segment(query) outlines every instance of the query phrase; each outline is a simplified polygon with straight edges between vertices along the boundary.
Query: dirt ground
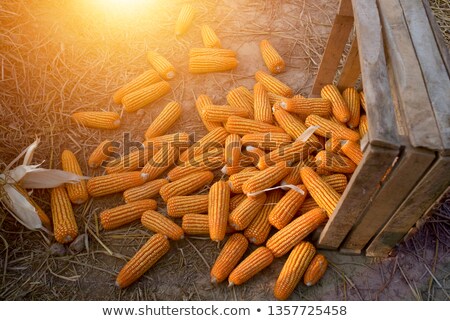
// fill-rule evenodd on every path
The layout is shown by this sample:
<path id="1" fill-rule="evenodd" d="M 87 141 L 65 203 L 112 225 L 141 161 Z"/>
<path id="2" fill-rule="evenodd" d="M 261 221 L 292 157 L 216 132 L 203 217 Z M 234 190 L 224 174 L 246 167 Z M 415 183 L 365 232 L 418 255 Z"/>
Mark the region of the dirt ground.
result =
<path id="1" fill-rule="evenodd" d="M 206 133 L 195 109 L 195 96 L 207 94 L 218 104 L 224 104 L 227 91 L 240 85 L 253 88 L 255 71 L 265 68 L 259 53 L 259 41 L 268 38 L 286 60 L 288 70 L 277 77 L 288 84 L 298 93 L 309 93 L 338 4 L 338 0 L 272 1 L 191 1 L 198 11 L 192 28 L 178 40 L 174 35 L 174 24 L 183 1 L 148 1 L 146 6 L 137 10 L 114 10 L 113 5 L 100 6 L 101 1 L 8 0 L 0 2 L 0 49 L 1 73 L 0 96 L 0 160 L 5 166 L 38 136 L 42 141 L 35 155 L 35 163 L 45 161 L 43 167 L 60 168 L 59 156 L 64 148 L 75 153 L 86 175 L 98 175 L 102 172 L 87 168 L 87 158 L 98 143 L 106 138 L 122 141 L 124 133 L 129 133 L 132 140 L 141 142 L 146 129 L 168 101 L 176 99 L 183 105 L 183 116 L 169 132 L 186 131 L 200 137 Z M 121 195 L 88 200 L 86 204 L 74 207 L 80 231 L 87 235 L 86 247 L 79 253 L 68 252 L 61 256 L 52 255 L 50 249 L 55 240 L 44 233 L 27 231 L 0 206 L 0 300 L 274 300 L 272 290 L 286 257 L 277 260 L 245 285 L 228 288 L 225 283 L 214 287 L 209 281 L 209 270 L 222 247 L 205 238 L 191 237 L 171 244 L 171 251 L 137 282 L 123 291 L 114 286 L 116 275 L 124 264 L 152 234 L 137 223 L 109 232 L 101 230 L 97 216 L 103 209 L 122 204 Z M 361 256 L 348 256 L 332 251 L 320 251 L 330 260 L 330 268 L 318 285 L 308 288 L 299 284 L 290 300 L 448 300 L 450 288 L 450 202 L 447 198 L 414 237 L 396 249 L 397 255 L 386 259 L 374 259 Z M 121 112 L 121 106 L 112 103 L 112 92 L 150 67 L 145 54 L 150 49 L 159 51 L 175 65 L 178 77 L 171 81 L 172 93 L 138 113 L 123 114 L 121 129 L 110 131 L 88 129 L 71 124 L 69 116 L 72 112 L 84 110 L 104 110 Z M 239 66 L 232 72 L 198 75 L 187 73 L 187 56 L 189 48 L 202 46 L 199 26 L 206 22 L 215 29 L 224 47 L 237 51 Z M 32 197 L 50 214 L 49 191 L 36 189 Z M 159 210 L 165 212 L 161 201 Z"/>

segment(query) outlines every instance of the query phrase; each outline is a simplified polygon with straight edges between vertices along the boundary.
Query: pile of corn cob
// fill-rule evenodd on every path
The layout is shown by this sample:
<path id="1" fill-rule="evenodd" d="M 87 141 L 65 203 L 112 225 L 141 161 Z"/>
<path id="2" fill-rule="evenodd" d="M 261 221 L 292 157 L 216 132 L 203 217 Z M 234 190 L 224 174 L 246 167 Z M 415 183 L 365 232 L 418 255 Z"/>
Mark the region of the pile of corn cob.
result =
<path id="1" fill-rule="evenodd" d="M 302 279 L 307 286 L 317 283 L 326 270 L 327 261 L 306 238 L 331 217 L 350 176 L 363 156 L 358 142 L 367 131 L 367 118 L 359 113 L 361 106 L 365 110 L 364 95 L 353 88 L 346 88 L 342 93 L 331 83 L 322 89 L 321 98 L 308 98 L 294 94 L 292 89 L 270 74 L 260 70 L 256 72 L 253 92 L 242 86 L 229 91 L 225 97 L 229 105 L 217 105 L 205 94 L 197 98 L 196 107 L 202 121 L 209 133 L 192 145 L 188 133 L 167 133 L 183 112 L 181 105 L 174 101 L 168 103 L 144 134 L 145 139 L 142 149 L 108 162 L 105 167 L 106 175 L 94 177 L 86 181 L 56 188 L 51 193 L 51 204 L 54 234 L 57 242 L 68 243 L 76 238 L 78 231 L 72 205 L 84 203 L 90 197 L 98 197 L 122 192 L 125 204 L 100 212 L 100 222 L 105 230 L 114 229 L 138 220 L 154 234 L 119 272 L 115 283 L 122 288 L 127 287 L 139 278 L 170 249 L 169 240 L 178 241 L 186 235 L 209 235 L 212 241 L 226 241 L 211 270 L 211 282 L 219 283 L 228 278 L 229 285 L 240 285 L 271 264 L 274 259 L 290 253 L 275 285 L 274 294 L 277 299 L 287 299 Z M 175 68 L 167 59 L 155 52 L 149 52 L 148 58 L 153 67 L 115 92 L 112 99 L 128 112 L 137 111 L 158 99 L 170 91 L 169 80 L 176 76 Z M 189 68 L 191 73 L 216 72 L 236 68 L 236 52 L 222 48 L 219 40 L 212 29 L 205 25 L 200 29 L 205 47 L 191 49 Z M 108 112 L 80 112 L 72 115 L 73 119 L 86 127 L 113 129 L 120 127 L 120 114 Z M 285 70 L 285 62 L 268 40 L 260 42 L 261 55 L 270 73 L 277 75 Z M 106 139 L 93 151 L 87 163 L 92 168 L 102 167 L 112 150 L 114 143 Z M 176 34 L 180 36 L 187 31 L 194 18 L 193 8 L 187 4 L 182 10 L 176 25 Z M 61 156 L 63 170 L 82 175 L 81 169 L 74 154 L 66 149 Z M 156 211 L 158 195 L 167 205 L 167 216 Z M 313 135 L 299 139 L 309 126 L 318 126 Z M 242 260 L 250 242 L 257 245 L 256 250 Z M 208 194 L 196 194 L 206 186 L 210 186 Z M 221 169 L 220 179 L 215 179 L 215 171 Z"/>

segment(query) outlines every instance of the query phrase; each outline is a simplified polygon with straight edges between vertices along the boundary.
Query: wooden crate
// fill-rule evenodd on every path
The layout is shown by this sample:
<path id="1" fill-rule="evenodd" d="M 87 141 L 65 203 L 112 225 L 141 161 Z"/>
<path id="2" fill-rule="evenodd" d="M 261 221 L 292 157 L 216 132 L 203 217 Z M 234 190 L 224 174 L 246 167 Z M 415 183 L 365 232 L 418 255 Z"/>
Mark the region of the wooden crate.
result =
<path id="1" fill-rule="evenodd" d="M 341 89 L 355 85 L 360 76 L 366 100 L 369 132 L 361 141 L 364 157 L 351 179 L 334 213 L 321 233 L 317 243 L 320 248 L 339 249 L 343 252 L 355 254 L 364 253 L 368 256 L 387 256 L 393 248 L 436 201 L 450 184 L 450 101 L 449 54 L 426 0 L 341 0 L 338 13 L 331 31 L 326 49 L 310 96 L 318 96 L 322 87 L 337 78 L 337 86 Z M 350 39 L 351 45 L 344 64 L 338 76 L 338 69 L 344 49 Z"/>

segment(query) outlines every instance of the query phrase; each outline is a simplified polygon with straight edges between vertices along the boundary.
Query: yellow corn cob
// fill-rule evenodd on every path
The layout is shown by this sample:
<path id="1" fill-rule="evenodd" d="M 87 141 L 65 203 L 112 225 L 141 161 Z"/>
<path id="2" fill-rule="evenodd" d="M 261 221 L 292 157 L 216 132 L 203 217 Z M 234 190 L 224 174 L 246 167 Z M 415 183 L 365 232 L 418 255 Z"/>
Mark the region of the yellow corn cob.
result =
<path id="1" fill-rule="evenodd" d="M 350 174 L 354 172 L 356 168 L 356 164 L 349 158 L 345 156 L 325 151 L 320 151 L 316 156 L 316 163 L 318 167 L 327 170 L 337 173 L 345 173 Z"/>
<path id="2" fill-rule="evenodd" d="M 269 220 L 270 224 L 280 230 L 288 224 L 293 218 L 297 212 L 299 210 L 307 195 L 307 191 L 304 185 L 297 185 L 298 188 L 303 191 L 303 194 L 296 190 L 290 189 L 276 205 L 272 210 L 269 215 Z"/>
<path id="3" fill-rule="evenodd" d="M 318 115 L 322 117 L 328 117 L 331 112 L 331 104 L 328 99 L 320 98 L 305 98 L 300 95 L 289 98 L 283 98 L 279 103 L 280 107 L 286 110 L 286 111 L 304 116 L 304 117 L 313 114 Z"/>
<path id="4" fill-rule="evenodd" d="M 193 6 L 189 4 L 185 4 L 181 9 L 181 10 L 178 17 L 175 28 L 175 34 L 176 36 L 180 36 L 182 35 L 188 30 L 192 23 L 194 19 L 195 15 L 195 10 Z"/>
<path id="5" fill-rule="evenodd" d="M 72 120 L 86 127 L 92 128 L 103 129 L 115 129 L 119 128 L 120 124 L 120 115 L 115 112 L 76 112 L 71 115 Z"/>
<path id="6" fill-rule="evenodd" d="M 212 130 L 189 148 L 179 156 L 180 161 L 184 162 L 191 158 L 195 157 L 197 155 L 203 154 L 207 152 L 209 148 L 215 148 L 222 147 L 225 142 L 226 138 L 228 135 L 227 131 L 223 127 L 219 127 Z"/>
<path id="7" fill-rule="evenodd" d="M 254 92 L 254 119 L 258 121 L 264 122 L 269 124 L 273 124 L 273 120 L 270 102 L 267 93 L 265 89 L 261 83 L 257 82 L 254 86 L 253 90 Z"/>
<path id="8" fill-rule="evenodd" d="M 281 102 L 282 99 L 286 98 L 286 97 L 272 93 L 273 92 L 267 92 L 271 106 L 272 106 L 277 103 Z M 298 96 L 302 96 L 300 95 L 295 95 Z"/>
<path id="9" fill-rule="evenodd" d="M 333 175 L 324 176 L 320 177 L 341 195 L 345 189 L 347 185 L 347 177 L 343 174 L 331 174 Z"/>
<path id="10" fill-rule="evenodd" d="M 344 99 L 338 89 L 335 85 L 330 84 L 323 87 L 321 91 L 321 97 L 327 99 L 331 102 L 331 107 L 332 113 L 340 122 L 347 123 L 350 119 L 350 112 L 348 107 Z"/>
<path id="11" fill-rule="evenodd" d="M 205 24 L 204 23 L 201 27 L 201 34 L 203 43 L 205 47 L 210 48 L 220 48 L 222 47 L 219 39 L 213 29 L 209 26 Z"/>
<path id="12" fill-rule="evenodd" d="M 303 277 L 303 281 L 306 286 L 311 286 L 316 284 L 322 277 L 326 271 L 328 264 L 328 262 L 325 257 L 321 254 L 316 254 L 311 261 L 305 272 Z"/>
<path id="13" fill-rule="evenodd" d="M 267 67 L 271 73 L 276 74 L 280 73 L 284 71 L 285 71 L 285 63 L 283 59 L 276 50 L 270 43 L 268 40 L 265 39 L 260 42 L 260 51 L 264 61 Z"/>
<path id="14" fill-rule="evenodd" d="M 232 134 L 228 135 L 225 141 L 225 151 L 224 149 L 226 163 L 230 166 L 238 166 L 240 161 L 241 153 L 241 145 L 242 147 L 240 135 L 235 134 Z"/>
<path id="15" fill-rule="evenodd" d="M 360 93 L 359 91 L 360 101 L 361 106 L 365 112 L 367 112 L 366 107 L 365 95 L 363 91 L 361 91 Z"/>
<path id="16" fill-rule="evenodd" d="M 358 129 L 359 129 L 359 133 L 361 138 L 365 136 L 368 131 L 368 124 L 367 117 L 366 115 L 362 115 L 360 118 L 360 121 Z"/>
<path id="17" fill-rule="evenodd" d="M 218 48 L 191 48 L 189 52 L 189 57 L 207 56 L 228 57 L 236 57 L 236 52 L 232 50 L 228 49 Z"/>
<path id="18" fill-rule="evenodd" d="M 113 208 L 105 210 L 100 213 L 100 220 L 102 227 L 106 230 L 111 230 L 140 219 L 143 213 L 148 210 L 155 210 L 157 207 L 157 201 L 150 199 L 145 199 L 133 202 Z"/>
<path id="19" fill-rule="evenodd" d="M 269 133 L 267 132 L 276 133 L 286 133 L 282 128 L 262 122 L 250 119 L 240 117 L 236 116 L 230 116 L 227 121 L 225 125 L 225 129 L 230 133 L 242 135 L 256 133 Z"/>
<path id="20" fill-rule="evenodd" d="M 265 202 L 261 210 L 247 227 L 244 232 L 244 235 L 248 238 L 249 242 L 254 244 L 259 245 L 265 242 L 268 236 L 272 226 L 271 225 L 268 218 L 271 211 L 282 197 L 284 195 L 280 189 L 275 189 L 277 190 L 270 191 L 266 193 L 267 197 Z"/>
<path id="21" fill-rule="evenodd" d="M 272 252 L 263 246 L 258 248 L 254 251 L 239 264 L 231 273 L 228 278 L 229 286 L 242 284 L 247 281 L 259 272 L 271 264 L 274 258 Z"/>
<path id="22" fill-rule="evenodd" d="M 230 116 L 237 116 L 241 117 L 248 118 L 248 112 L 244 109 L 232 108 L 228 105 L 206 105 L 203 110 L 203 116 L 205 120 L 212 122 L 226 122 Z"/>
<path id="23" fill-rule="evenodd" d="M 320 207 L 325 209 L 329 218 L 331 216 L 339 200 L 340 196 L 337 192 L 316 173 L 309 167 L 303 167 L 301 170 L 301 175 L 303 183 L 306 187 L 308 191 Z"/>
<path id="24" fill-rule="evenodd" d="M 333 136 L 327 140 L 325 144 L 325 150 L 329 152 L 338 153 L 341 149 L 341 140 L 339 139 L 334 136 Z"/>
<path id="25" fill-rule="evenodd" d="M 121 156 L 120 158 L 113 161 L 107 164 L 105 168 L 106 173 L 109 174 L 121 173 L 125 172 L 134 171 L 140 167 L 143 167 L 153 155 L 153 150 L 148 148 L 142 148 L 144 149 L 135 150 L 126 155 Z"/>
<path id="26" fill-rule="evenodd" d="M 150 181 L 140 186 L 135 187 L 125 190 L 123 194 L 124 199 L 126 203 L 129 203 L 154 197 L 158 195 L 161 187 L 170 182 L 167 179 L 163 178 L 162 179 L 158 179 Z"/>
<path id="27" fill-rule="evenodd" d="M 260 158 L 265 156 L 266 153 L 262 150 L 258 148 L 248 145 L 243 152 L 243 154 L 251 159 L 252 164 L 256 166 L 259 161 Z"/>
<path id="28" fill-rule="evenodd" d="M 211 283 L 215 283 L 214 284 L 223 282 L 229 275 L 238 263 L 246 251 L 248 247 L 248 241 L 242 234 L 236 233 L 231 235 L 225 244 L 215 262 L 212 268 L 210 273 L 211 279 Z"/>
<path id="29" fill-rule="evenodd" d="M 194 235 L 209 235 L 209 220 L 208 216 L 209 215 L 188 213 L 189 214 L 185 214 L 182 218 L 182 228 L 185 234 Z"/>
<path id="30" fill-rule="evenodd" d="M 343 154 L 350 158 L 357 166 L 361 160 L 363 157 L 363 153 L 359 144 L 348 140 L 346 141 L 342 141 L 341 152 L 342 150 Z"/>
<path id="31" fill-rule="evenodd" d="M 214 130 L 213 129 L 218 127 L 222 127 L 222 124 L 219 122 L 211 122 L 206 120 L 203 113 L 205 109 L 205 107 L 209 105 L 213 105 L 213 104 L 212 100 L 207 96 L 205 95 L 201 95 L 197 98 L 196 103 L 196 108 L 199 115 L 203 123 L 207 129 L 209 131 Z"/>
<path id="32" fill-rule="evenodd" d="M 297 245 L 296 245 L 290 254 L 283 267 L 276 282 L 274 290 L 274 296 L 279 300 L 286 300 L 291 295 L 307 269 L 316 252 L 316 250 L 312 244 L 308 242 L 301 242 Z"/>
<path id="33" fill-rule="evenodd" d="M 175 196 L 170 198 L 167 202 L 167 214 L 172 217 L 181 217 L 186 214 L 193 213 L 208 213 L 208 195 L 191 195 L 189 196 Z"/>
<path id="34" fill-rule="evenodd" d="M 147 180 L 153 180 L 157 178 L 170 167 L 174 165 L 178 157 L 179 149 L 173 146 L 166 146 L 159 150 L 147 164 L 143 168 L 140 173 L 144 174 L 147 178 Z"/>
<path id="35" fill-rule="evenodd" d="M 246 168 L 245 166 L 237 165 L 238 166 L 233 166 L 225 165 L 221 170 L 222 173 L 229 176 L 239 173 Z"/>
<path id="36" fill-rule="evenodd" d="M 242 137 L 241 141 L 243 146 L 247 146 L 250 145 L 258 148 L 263 150 L 267 150 L 271 151 L 289 143 L 292 142 L 291 136 L 285 133 L 255 133 L 253 134 L 247 134 Z"/>
<path id="37" fill-rule="evenodd" d="M 238 64 L 238 60 L 234 57 L 214 56 L 191 56 L 189 59 L 189 72 L 196 74 L 208 73 L 221 72 L 231 70 L 236 68 Z"/>
<path id="38" fill-rule="evenodd" d="M 165 254 L 169 251 L 170 247 L 168 240 L 163 234 L 155 234 L 147 241 L 120 271 L 116 279 L 116 286 L 123 288 L 128 286 L 137 280 L 148 270 Z"/>
<path id="39" fill-rule="evenodd" d="M 167 178 L 172 182 L 180 179 L 186 176 L 203 171 L 208 170 L 212 171 L 221 167 L 225 164 L 224 159 L 223 153 L 223 149 L 219 149 L 215 150 L 211 150 L 203 154 L 194 157 L 188 160 L 180 165 L 175 167 L 167 173 Z"/>
<path id="40" fill-rule="evenodd" d="M 205 185 L 209 184 L 214 178 L 214 174 L 210 171 L 202 171 L 204 172 L 194 173 L 174 182 L 164 185 L 160 190 L 160 194 L 163 199 L 166 203 L 170 197 L 177 196 L 183 196 L 191 194 L 201 188 Z"/>
<path id="41" fill-rule="evenodd" d="M 19 185 L 14 183 L 13 188 L 14 188 L 27 199 L 30 204 L 35 208 L 36 212 L 40 219 L 42 224 L 48 231 L 52 231 L 52 227 L 51 222 L 49 217 L 35 201 L 30 196 L 25 189 L 24 189 Z"/>
<path id="42" fill-rule="evenodd" d="M 224 238 L 226 231 L 227 224 L 229 212 L 230 193 L 230 189 L 227 183 L 221 180 L 213 184 L 210 189 L 208 196 L 208 208 L 209 226 L 210 236 L 211 240 L 216 241 L 220 241 Z"/>
<path id="43" fill-rule="evenodd" d="M 303 161 L 300 161 L 297 165 L 293 166 L 291 172 L 281 181 L 280 185 L 288 185 L 286 184 L 293 185 L 297 185 L 302 183 L 300 172 L 301 168 L 305 166 L 312 166 L 314 165 L 314 161 L 313 157 L 311 157 Z"/>
<path id="44" fill-rule="evenodd" d="M 272 252 L 275 257 L 280 257 L 287 253 L 320 225 L 327 220 L 327 216 L 322 208 L 316 208 L 295 219 L 282 229 L 277 232 L 267 241 L 266 246 Z"/>
<path id="45" fill-rule="evenodd" d="M 304 160 L 308 158 L 310 151 L 314 149 L 310 143 L 301 141 L 296 141 L 290 144 L 285 145 L 267 154 L 263 157 L 259 159 L 257 166 L 260 170 L 266 169 L 276 163 L 284 161 L 288 162 L 289 164 L 293 164 L 294 162 Z"/>
<path id="46" fill-rule="evenodd" d="M 311 197 L 307 197 L 303 203 L 300 209 L 299 213 L 303 214 L 308 212 L 312 210 L 320 207 L 315 200 Z"/>
<path id="47" fill-rule="evenodd" d="M 114 147 L 114 143 L 110 140 L 106 140 L 102 141 L 95 149 L 91 154 L 88 160 L 88 166 L 92 168 L 97 168 L 101 166 L 107 159 L 112 152 L 112 150 Z"/>
<path id="48" fill-rule="evenodd" d="M 51 206 L 53 226 L 54 234 L 56 241 L 63 244 L 73 241 L 78 235 L 78 227 L 75 218 L 73 210 L 68 195 L 64 186 L 58 186 L 60 187 L 53 188 L 51 192 Z"/>
<path id="49" fill-rule="evenodd" d="M 113 97 L 114 103 L 121 104 L 124 96 L 142 88 L 147 87 L 158 82 L 162 81 L 158 73 L 154 69 L 150 69 L 132 80 L 123 86 L 114 93 Z"/>
<path id="50" fill-rule="evenodd" d="M 184 238 L 184 234 L 183 229 L 170 219 L 156 211 L 152 210 L 147 210 L 142 214 L 141 221 L 142 225 L 151 231 L 155 233 L 159 233 L 165 235 L 169 238 L 173 240 L 179 240 Z"/>
<path id="51" fill-rule="evenodd" d="M 166 105 L 159 115 L 154 120 L 145 133 L 145 137 L 147 140 L 152 138 L 161 136 L 165 134 L 173 125 L 178 119 L 181 115 L 182 111 L 181 105 L 177 102 L 173 101 Z"/>
<path id="52" fill-rule="evenodd" d="M 238 194 L 230 198 L 230 202 L 229 211 L 232 212 L 243 200 L 247 198 L 248 197 L 244 194 Z"/>
<path id="53" fill-rule="evenodd" d="M 174 66 L 164 57 L 160 54 L 154 51 L 149 51 L 147 55 L 148 60 L 153 67 L 164 80 L 169 80 L 174 78 L 176 74 L 176 72 Z"/>
<path id="54" fill-rule="evenodd" d="M 342 95 L 349 109 L 350 114 L 350 118 L 348 122 L 347 121 L 347 126 L 351 128 L 355 128 L 358 127 L 359 122 L 360 118 L 360 98 L 358 92 L 354 89 L 356 88 L 347 88 L 343 91 Z"/>
<path id="55" fill-rule="evenodd" d="M 240 172 L 235 174 L 230 175 L 228 182 L 230 188 L 233 193 L 238 194 L 243 193 L 242 188 L 243 185 L 246 181 L 259 173 L 259 170 L 255 169 L 255 171 Z"/>
<path id="56" fill-rule="evenodd" d="M 171 88 L 169 83 L 165 81 L 161 81 L 146 87 L 140 89 L 125 95 L 122 99 L 123 108 L 129 113 L 134 112 L 157 100 L 168 93 Z"/>
<path id="57" fill-rule="evenodd" d="M 319 127 L 315 132 L 316 134 L 327 138 L 334 137 L 338 139 L 357 141 L 360 139 L 360 135 L 355 131 L 331 121 L 316 115 L 310 115 L 305 119 L 305 123 L 308 127 L 314 125 Z"/>
<path id="58" fill-rule="evenodd" d="M 228 92 L 226 98 L 229 105 L 234 108 L 238 108 L 247 110 L 249 114 L 249 118 L 252 119 L 254 118 L 254 98 L 250 91 L 244 86 L 240 86 Z"/>
<path id="59" fill-rule="evenodd" d="M 139 186 L 145 183 L 147 177 L 143 177 L 139 171 L 135 171 L 133 172 L 117 173 L 94 177 L 89 179 L 87 183 L 87 187 L 89 194 L 93 197 L 98 197 L 124 191 L 130 188 L 134 187 Z"/>
<path id="60" fill-rule="evenodd" d="M 144 147 L 154 150 L 155 152 L 164 146 L 170 145 L 175 146 L 181 149 L 189 147 L 191 143 L 190 140 L 189 134 L 182 132 L 177 132 L 179 133 L 167 134 L 162 136 L 154 137 L 147 139 L 143 142 Z"/>
<path id="61" fill-rule="evenodd" d="M 333 172 L 329 170 L 319 167 L 316 167 L 315 171 L 318 175 L 323 176 L 328 176 L 333 174 Z"/>
<path id="62" fill-rule="evenodd" d="M 68 193 L 70 201 L 75 204 L 81 204 L 87 201 L 88 197 L 89 197 L 87 189 L 85 180 L 80 180 L 79 183 L 70 184 L 70 183 L 66 184 L 67 193 Z M 61 156 L 61 162 L 63 170 L 81 176 L 83 175 L 79 164 L 75 156 L 72 152 L 68 150 L 64 150 Z"/>
<path id="63" fill-rule="evenodd" d="M 255 77 L 256 81 L 260 82 L 268 92 L 271 92 L 278 95 L 286 97 L 291 97 L 293 96 L 293 92 L 291 88 L 276 78 L 262 71 L 258 71 L 255 73 Z"/>
<path id="64" fill-rule="evenodd" d="M 332 113 L 329 117 L 329 120 L 337 124 L 346 128 L 348 128 L 346 123 L 340 122 Z"/>
<path id="65" fill-rule="evenodd" d="M 266 193 L 261 193 L 254 197 L 248 197 L 242 202 L 231 212 L 229 216 L 228 221 L 231 227 L 232 227 L 236 230 L 244 230 L 252 221 L 262 208 L 266 200 Z"/>
<path id="66" fill-rule="evenodd" d="M 249 179 L 243 184 L 242 188 L 243 194 L 249 194 L 264 190 L 273 186 L 281 180 L 290 173 L 291 169 L 285 162 L 279 162 L 273 166 L 269 167 L 264 170 L 260 171 L 255 175 Z"/>

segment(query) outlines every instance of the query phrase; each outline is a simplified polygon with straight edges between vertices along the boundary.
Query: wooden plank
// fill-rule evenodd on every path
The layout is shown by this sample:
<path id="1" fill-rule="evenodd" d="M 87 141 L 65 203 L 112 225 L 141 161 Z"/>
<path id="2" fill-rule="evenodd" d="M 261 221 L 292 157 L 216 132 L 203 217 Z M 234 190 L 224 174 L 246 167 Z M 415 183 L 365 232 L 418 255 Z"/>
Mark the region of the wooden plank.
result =
<path id="1" fill-rule="evenodd" d="M 358 49 L 357 39 L 355 36 L 352 41 L 351 47 L 343 67 L 337 86 L 341 91 L 349 87 L 353 87 L 358 79 L 361 72 Z"/>
<path id="2" fill-rule="evenodd" d="M 412 146 L 427 148 L 434 150 L 442 150 L 442 143 L 437 126 L 437 124 L 422 75 L 419 63 L 416 56 L 399 0 L 378 0 L 378 5 L 383 29 L 384 41 L 388 58 L 388 64 L 392 70 L 401 111 L 407 126 L 410 140 Z"/>
<path id="3" fill-rule="evenodd" d="M 400 241 L 409 230 L 450 184 L 450 157 L 439 156 L 427 173 L 421 180 L 381 231 L 374 239 L 368 247 L 366 251 L 366 256 L 377 256 L 386 257 L 394 246 Z"/>
<path id="4" fill-rule="evenodd" d="M 408 145 L 401 154 L 395 166 L 370 205 L 366 212 L 354 226 L 350 233 L 341 247 L 341 250 L 350 251 L 361 251 L 375 234 L 380 230 L 395 212 L 411 191 L 423 176 L 435 158 L 435 154 L 431 151 L 415 149 Z"/>
<path id="5" fill-rule="evenodd" d="M 398 154 L 399 150 L 385 149 L 380 147 L 369 145 L 364 153 L 363 159 L 353 174 L 348 187 L 344 192 L 333 214 L 328 221 L 319 239 L 318 246 L 322 248 L 337 249 L 360 216 L 370 202 L 372 197 L 377 191 L 380 182 L 385 173 L 391 165 Z"/>
<path id="6" fill-rule="evenodd" d="M 353 21 L 351 1 L 349 0 L 341 0 L 338 13 L 334 21 L 327 43 L 318 72 L 316 76 L 312 90 L 311 89 L 310 97 L 315 97 L 320 96 L 320 92 L 323 86 L 333 82 L 343 52 L 353 26 Z"/>
<path id="7" fill-rule="evenodd" d="M 368 0 L 364 1 L 352 0 L 355 20 L 355 24 L 360 58 L 362 79 L 366 101 L 369 127 L 368 130 L 369 139 L 371 144 L 381 146 L 388 148 L 398 149 L 400 145 L 395 119 L 395 115 L 387 71 L 380 21 L 378 10 L 375 0 Z"/>
<path id="8" fill-rule="evenodd" d="M 440 132 L 444 150 L 450 153 L 450 79 L 441 56 L 439 49 L 434 39 L 434 35 L 421 0 L 400 0 L 401 4 L 418 60 L 420 64 L 422 72 L 434 112 L 435 116 Z"/>

